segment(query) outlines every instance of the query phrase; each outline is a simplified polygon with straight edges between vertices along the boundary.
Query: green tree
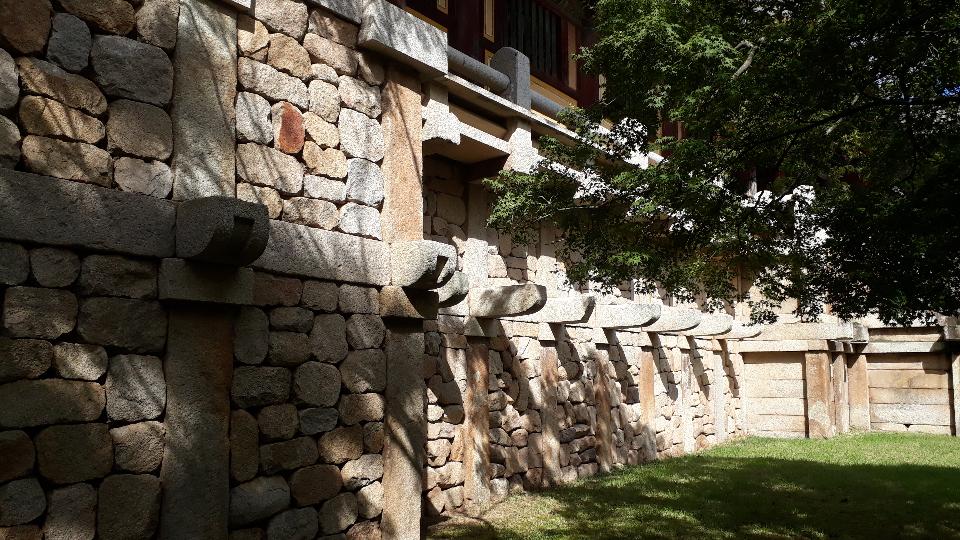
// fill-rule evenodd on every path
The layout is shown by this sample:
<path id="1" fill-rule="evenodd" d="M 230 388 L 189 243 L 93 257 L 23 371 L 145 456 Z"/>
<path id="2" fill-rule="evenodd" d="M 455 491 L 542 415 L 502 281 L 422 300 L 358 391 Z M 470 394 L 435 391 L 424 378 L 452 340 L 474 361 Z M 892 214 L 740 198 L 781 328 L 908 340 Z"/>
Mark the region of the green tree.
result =
<path id="1" fill-rule="evenodd" d="M 681 299 L 705 298 L 712 303 L 743 299 L 754 303 L 755 319 L 770 319 L 770 306 L 790 297 L 797 299 L 799 316 L 817 318 L 825 302 L 842 318 L 876 314 L 885 320 L 903 322 L 931 313 L 957 314 L 960 305 L 960 4 L 938 0 L 600 0 L 595 3 L 596 44 L 580 53 L 587 70 L 606 78 L 602 102 L 592 109 L 567 111 L 563 119 L 581 138 L 573 148 L 544 138 L 540 152 L 548 158 L 530 173 L 504 173 L 487 183 L 498 196 L 489 223 L 522 239 L 543 223 L 557 224 L 563 231 L 562 252 L 577 255 L 569 268 L 570 279 L 612 285 L 638 277 L 648 290 L 658 285 Z M 764 300 L 742 298 L 731 285 L 737 275 L 750 277 L 763 293 Z M 649 169 L 626 163 L 631 155 L 654 150 L 668 157 Z M 657 136 L 662 121 L 682 122 L 684 137 Z M 601 117 L 614 122 L 608 134 L 597 128 Z"/>

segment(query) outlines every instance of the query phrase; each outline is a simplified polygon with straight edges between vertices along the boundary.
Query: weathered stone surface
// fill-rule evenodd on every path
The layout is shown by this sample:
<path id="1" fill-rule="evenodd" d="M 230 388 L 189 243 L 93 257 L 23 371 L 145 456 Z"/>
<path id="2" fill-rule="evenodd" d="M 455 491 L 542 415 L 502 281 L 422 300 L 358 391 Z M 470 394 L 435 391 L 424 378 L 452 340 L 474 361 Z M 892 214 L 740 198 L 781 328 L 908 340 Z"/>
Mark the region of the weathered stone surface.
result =
<path id="1" fill-rule="evenodd" d="M 237 24 L 238 38 L 237 42 L 240 53 L 245 56 L 252 56 L 262 51 L 268 47 L 270 38 L 269 32 L 263 23 L 247 15 L 242 14 L 237 17 Z"/>
<path id="2" fill-rule="evenodd" d="M 230 496 L 230 525 L 234 527 L 243 525 L 267 518 L 287 508 L 290 501 L 290 489 L 283 477 L 277 476 L 270 477 L 260 477 L 231 489 Z"/>
<path id="3" fill-rule="evenodd" d="M 0 116 L 0 167 L 13 168 L 19 163 L 21 154 L 20 149 L 21 138 L 19 129 L 16 124 L 5 117 Z"/>
<path id="4" fill-rule="evenodd" d="M 372 54 L 367 52 L 361 52 L 359 58 L 358 73 L 363 80 L 369 84 L 374 85 L 380 85 L 384 83 L 385 79 L 385 69 L 382 62 L 374 58 Z"/>
<path id="5" fill-rule="evenodd" d="M 277 221 L 270 221 L 270 241 L 262 256 L 253 263 L 254 267 L 276 272 L 325 279 L 383 285 L 389 281 L 389 259 L 385 244 L 339 233 Z"/>
<path id="6" fill-rule="evenodd" d="M 176 45 L 178 30 L 179 4 L 178 0 L 144 0 L 143 6 L 136 13 L 136 24 L 137 30 L 143 40 L 153 45 L 167 49 L 171 49 Z"/>
<path id="7" fill-rule="evenodd" d="M 350 202 L 343 206 L 340 210 L 340 218 L 339 229 L 345 233 L 358 235 L 376 239 L 380 239 L 382 234 L 381 230 L 380 213 L 374 208 Z"/>
<path id="8" fill-rule="evenodd" d="M 381 115 L 381 96 L 379 87 L 369 85 L 353 77 L 345 76 L 341 76 L 339 80 L 339 91 L 343 106 L 360 112 L 368 116 L 375 118 Z"/>
<path id="9" fill-rule="evenodd" d="M 276 330 L 294 332 L 300 332 L 304 333 L 309 332 L 313 324 L 313 314 L 310 310 L 298 307 L 279 307 L 271 310 L 269 318 L 271 327 Z"/>
<path id="10" fill-rule="evenodd" d="M 114 458 L 118 467 L 129 472 L 144 473 L 155 471 L 160 467 L 163 455 L 165 430 L 164 424 L 154 421 L 149 421 L 119 427 L 110 430 L 110 435 L 113 441 L 114 449 Z"/>
<path id="11" fill-rule="evenodd" d="M 383 472 L 383 463 L 382 456 L 374 454 L 366 454 L 357 459 L 347 462 L 343 467 L 341 471 L 344 486 L 348 489 L 352 490 L 364 487 L 382 478 Z"/>
<path id="12" fill-rule="evenodd" d="M 22 148 L 24 162 L 29 170 L 36 173 L 66 179 L 93 183 L 103 186 L 110 186 L 112 176 L 112 163 L 109 153 L 97 147 L 83 143 L 70 142 L 30 135 L 24 138 Z"/>
<path id="13" fill-rule="evenodd" d="M 135 22 L 135 15 L 133 5 L 123 0 L 106 0 L 95 2 L 90 2 L 86 0 L 65 0 L 60 3 L 67 11 L 108 33 L 123 35 L 127 34 L 133 29 Z"/>
<path id="14" fill-rule="evenodd" d="M 271 115 L 273 127 L 275 148 L 287 154 L 295 154 L 300 152 L 303 147 L 305 136 L 303 118 L 299 110 L 287 101 L 276 103 L 272 108 Z"/>
<path id="15" fill-rule="evenodd" d="M 445 33 L 424 20 L 411 16 L 403 10 L 393 5 L 383 5 L 376 3 L 363 4 L 361 31 L 357 42 L 365 48 L 374 50 L 395 58 L 404 64 L 413 66 L 418 71 L 431 75 L 446 73 L 448 68 L 446 48 L 447 42 Z M 402 36 L 416 35 L 419 39 L 409 40 Z"/>
<path id="16" fill-rule="evenodd" d="M 307 136 L 321 148 L 333 148 L 339 145 L 339 131 L 335 125 L 325 120 L 315 113 L 309 111 L 303 115 L 304 126 Z"/>
<path id="17" fill-rule="evenodd" d="M 540 285 L 527 284 L 471 290 L 468 296 L 470 307 L 470 314 L 475 317 L 493 317 L 515 315 L 522 315 L 539 310 L 546 301 L 546 288 Z"/>
<path id="18" fill-rule="evenodd" d="M 336 427 L 339 415 L 337 410 L 333 408 L 310 408 L 299 411 L 299 428 L 301 432 L 307 435 L 313 435 L 329 431 Z"/>
<path id="19" fill-rule="evenodd" d="M 345 198 L 348 200 L 375 207 L 380 205 L 383 201 L 384 195 L 384 178 L 379 166 L 365 159 L 350 159 L 348 163 L 348 171 Z"/>
<path id="20" fill-rule="evenodd" d="M 135 158 L 121 157 L 114 162 L 114 179 L 119 187 L 124 191 L 143 194 L 159 198 L 165 198 L 170 194 L 173 184 L 173 176 L 169 166 L 159 161 L 146 162 Z"/>
<path id="21" fill-rule="evenodd" d="M 349 109 L 340 110 L 338 125 L 341 139 L 341 149 L 350 157 L 363 158 L 373 162 L 380 161 L 384 156 L 384 134 L 380 123 L 359 112 Z"/>
<path id="22" fill-rule="evenodd" d="M 379 295 L 376 289 L 368 287 L 361 287 L 350 285 L 342 285 L 340 289 L 339 301 L 338 303 L 340 310 L 344 313 L 379 313 L 380 307 Z"/>
<path id="23" fill-rule="evenodd" d="M 77 299 L 72 293 L 62 290 L 27 287 L 11 287 L 5 292 L 3 307 L 3 325 L 13 337 L 29 337 L 53 339 L 73 330 L 77 319 Z"/>
<path id="24" fill-rule="evenodd" d="M 30 266 L 35 279 L 42 287 L 65 287 L 73 283 L 79 274 L 80 268 L 80 258 L 72 252 L 64 249 L 42 247 L 31 250 L 30 255 Z"/>
<path id="25" fill-rule="evenodd" d="M 34 446 L 29 436 L 24 431 L 2 431 L 0 435 L 0 484 L 27 475 L 32 472 L 35 461 L 35 453 Z M 337 483 L 339 484 L 339 473 L 337 473 Z"/>
<path id="26" fill-rule="evenodd" d="M 250 481 L 257 473 L 259 466 L 259 432 L 257 420 L 249 413 L 243 410 L 236 410 L 231 412 L 231 419 L 229 435 L 230 439 L 230 472 L 233 479 L 240 482 Z"/>
<path id="27" fill-rule="evenodd" d="M 383 419 L 385 403 L 382 394 L 367 393 L 365 394 L 351 394 L 343 396 L 340 400 L 339 410 L 341 422 L 347 425 L 352 425 L 362 422 L 378 421 Z"/>
<path id="28" fill-rule="evenodd" d="M 62 378 L 94 381 L 100 378 L 107 370 L 108 360 L 107 354 L 103 347 L 95 345 L 68 343 L 58 343 L 53 349 L 53 361 L 57 372 Z"/>
<path id="29" fill-rule="evenodd" d="M 296 439 L 260 446 L 260 459 L 261 473 L 270 474 L 285 470 L 291 470 L 310 465 L 316 462 L 319 456 L 317 447 L 313 439 L 309 437 L 301 437 Z"/>
<path id="30" fill-rule="evenodd" d="M 356 521 L 358 514 L 356 496 L 352 493 L 347 492 L 339 495 L 327 501 L 320 509 L 319 516 L 320 529 L 322 533 L 329 534 L 337 533 L 346 529 Z"/>
<path id="31" fill-rule="evenodd" d="M 357 459 L 363 454 L 363 430 L 359 425 L 349 427 L 339 427 L 324 434 L 319 440 L 318 445 L 321 461 L 333 464 L 342 464 L 350 460 Z"/>
<path id="32" fill-rule="evenodd" d="M 304 4 L 290 0 L 263 0 L 257 2 L 254 6 L 253 16 L 261 21 L 271 30 L 283 33 L 297 40 L 302 40 L 307 29 L 308 11 Z"/>
<path id="33" fill-rule="evenodd" d="M 337 304 L 339 291 L 337 285 L 331 282 L 307 281 L 304 284 L 301 302 L 305 307 L 315 310 L 329 312 L 337 310 Z"/>
<path id="34" fill-rule="evenodd" d="M 97 520 L 99 537 L 105 540 L 135 538 L 151 538 L 159 526 L 161 494 L 160 478 L 150 475 L 133 475 L 122 474 L 111 476 L 105 479 L 99 489 Z"/>
<path id="35" fill-rule="evenodd" d="M 291 374 L 288 369 L 281 367 L 249 367 L 245 366 L 234 369 L 234 378 L 231 393 L 233 401 L 238 407 L 247 408 L 285 402 L 289 396 L 291 380 Z"/>
<path id="36" fill-rule="evenodd" d="M 314 10 L 310 15 L 308 22 L 308 31 L 349 47 L 355 47 L 357 43 L 357 38 L 359 30 L 358 26 L 342 20 L 336 17 L 332 17 L 326 12 L 322 10 Z"/>
<path id="37" fill-rule="evenodd" d="M 64 13 L 57 13 L 54 17 L 52 23 L 52 30 L 47 48 L 47 59 L 58 64 L 65 69 L 72 72 L 79 72 L 87 66 L 92 43 L 92 37 L 89 29 L 83 21 L 72 15 Z"/>
<path id="38" fill-rule="evenodd" d="M 260 309 L 252 307 L 242 307 L 238 313 L 234 326 L 234 353 L 237 360 L 246 364 L 258 364 L 262 363 L 268 351 L 269 329 L 267 315 Z"/>
<path id="39" fill-rule="evenodd" d="M 291 367 L 297 366 L 310 359 L 310 342 L 309 338 L 306 334 L 293 332 L 270 332 L 270 342 L 268 356 L 268 362 L 272 365 L 277 365 Z"/>
<path id="40" fill-rule="evenodd" d="M 314 63 L 311 67 L 312 75 L 314 79 L 336 85 L 338 81 L 339 76 L 333 68 L 325 64 Z"/>
<path id="41" fill-rule="evenodd" d="M 53 490 L 48 497 L 48 513 L 43 525 L 43 537 L 53 540 L 74 540 L 78 539 L 89 540 L 95 537 L 96 527 L 97 490 L 89 484 L 81 483 Z"/>
<path id="42" fill-rule="evenodd" d="M 70 74 L 52 63 L 32 58 L 24 57 L 16 60 L 22 87 L 28 91 L 52 98 L 70 107 L 84 110 L 95 115 L 105 112 L 107 108 L 107 102 L 101 90 L 91 81 L 78 75 Z"/>
<path id="43" fill-rule="evenodd" d="M 293 306 L 299 303 L 302 292 L 302 284 L 298 279 L 281 277 L 263 273 L 256 273 L 255 305 L 276 305 Z"/>
<path id="44" fill-rule="evenodd" d="M 51 245 L 80 245 L 94 249 L 160 257 L 171 256 L 174 250 L 174 237 L 175 209 L 169 202 L 116 191 L 90 187 L 68 182 L 0 169 L 0 199 L 7 202 L 0 216 L 0 224 L 7 237 Z M 47 203 L 41 206 L 34 204 L 39 199 Z"/>
<path id="45" fill-rule="evenodd" d="M 0 50 L 0 109 L 11 109 L 16 105 L 19 98 L 19 79 L 16 64 L 8 52 L 4 50 Z"/>
<path id="46" fill-rule="evenodd" d="M 110 103 L 107 125 L 108 148 L 137 156 L 142 158 L 164 160 L 170 156 L 173 149 L 173 133 L 171 119 L 164 110 L 151 105 L 123 99 Z"/>
<path id="47" fill-rule="evenodd" d="M 258 415 L 257 420 L 261 434 L 266 438 L 275 440 L 292 438 L 296 432 L 299 421 L 297 409 L 293 404 L 282 404 L 268 406 L 263 408 Z"/>
<path id="48" fill-rule="evenodd" d="M 382 320 L 378 315 L 368 314 L 357 314 L 350 317 L 347 323 L 347 339 L 350 346 L 354 349 L 371 349 L 378 348 L 382 344 L 385 333 L 385 326 Z"/>
<path id="49" fill-rule="evenodd" d="M 132 421 L 155 419 L 162 414 L 166 401 L 166 388 L 161 359 L 152 356 L 118 355 L 111 359 L 105 386 L 107 397 L 107 413 L 111 420 Z"/>
<path id="50" fill-rule="evenodd" d="M 49 0 L 39 0 L 31 2 L 25 2 L 14 0 L 3 0 L 0 4 L 0 12 L 4 13 L 4 17 L 0 21 L 0 37 L 20 53 L 29 54 L 41 52 L 46 44 L 51 27 L 51 19 L 52 9 Z"/>
<path id="51" fill-rule="evenodd" d="M 457 266 L 457 255 L 456 248 L 449 244 L 427 240 L 415 240 L 411 241 L 395 242 L 391 245 L 393 263 L 393 285 L 420 289 L 435 289 L 452 278 Z"/>
<path id="52" fill-rule="evenodd" d="M 443 193 L 439 193 L 437 200 L 437 215 L 450 223 L 458 225 L 463 225 L 466 220 L 466 207 L 462 198 Z"/>
<path id="53" fill-rule="evenodd" d="M 240 182 L 237 186 L 237 198 L 244 201 L 258 203 L 264 205 L 267 209 L 267 215 L 269 219 L 276 219 L 280 217 L 283 206 L 283 201 L 278 191 L 274 189 Z"/>
<path id="54" fill-rule="evenodd" d="M 304 172 L 303 167 L 296 159 L 270 147 L 251 143 L 238 145 L 237 158 L 237 174 L 246 182 L 273 188 L 285 194 L 294 195 L 298 194 L 302 189 Z"/>
<path id="55" fill-rule="evenodd" d="M 341 366 L 341 370 L 344 386 L 350 391 L 355 393 L 374 392 L 380 392 L 385 388 L 386 380 L 386 367 L 385 356 L 381 350 L 372 350 L 352 351 Z"/>
<path id="56" fill-rule="evenodd" d="M 367 519 L 372 519 L 380 515 L 382 511 L 384 493 L 382 483 L 375 481 L 360 489 L 357 493 L 358 510 L 360 517 Z"/>
<path id="57" fill-rule="evenodd" d="M 339 43 L 311 33 L 304 38 L 303 44 L 313 61 L 331 66 L 339 75 L 352 75 L 356 73 L 358 64 L 358 56 L 357 52 Z"/>
<path id="58" fill-rule="evenodd" d="M 306 141 L 304 145 L 303 154 L 303 158 L 307 165 L 311 173 L 339 179 L 347 176 L 347 161 L 345 155 L 339 150 L 333 148 L 321 149 L 320 146 L 312 141 Z"/>
<path id="59" fill-rule="evenodd" d="M 20 525 L 19 526 L 5 527 L 0 527 L 0 539 L 5 540 L 40 540 L 43 534 L 38 525 Z"/>
<path id="60" fill-rule="evenodd" d="M 320 362 L 307 362 L 297 368 L 294 378 L 294 392 L 298 400 L 307 404 L 319 407 L 329 407 L 335 405 L 339 397 L 341 378 L 339 371 L 334 366 Z"/>
<path id="61" fill-rule="evenodd" d="M 59 484 L 67 484 L 100 478 L 109 474 L 113 465 L 113 448 L 106 424 L 87 424 L 52 426 L 41 431 L 36 438 L 37 459 L 41 475 L 52 482 Z"/>
<path id="62" fill-rule="evenodd" d="M 171 167 L 174 173 L 173 199 L 183 200 L 216 195 L 235 197 L 236 150 L 234 105 L 237 89 L 237 70 L 236 45 L 232 37 L 236 32 L 236 13 L 227 6 L 213 2 L 186 2 L 181 4 L 175 53 L 176 86 L 171 113 L 174 130 L 174 152 Z"/>
<path id="63" fill-rule="evenodd" d="M 96 420 L 104 409 L 105 395 L 101 385 L 94 383 L 47 379 L 35 381 L 19 381 L 0 386 L 0 427 L 15 428 L 36 426 L 67 422 L 80 422 Z"/>
<path id="64" fill-rule="evenodd" d="M 310 83 L 309 90 L 309 110 L 327 122 L 337 122 L 340 112 L 340 104 L 341 100 L 338 88 L 333 84 L 320 80 L 315 80 Z"/>
<path id="65" fill-rule="evenodd" d="M 267 63 L 273 67 L 303 80 L 307 80 L 311 75 L 311 63 L 310 56 L 297 40 L 283 34 L 274 34 L 270 36 Z"/>
<path id="66" fill-rule="evenodd" d="M 286 511 L 274 516 L 270 521 L 267 528 L 267 540 L 314 540 L 318 531 L 317 511 L 312 508 L 301 508 Z"/>
<path id="67" fill-rule="evenodd" d="M 348 346 L 346 338 L 346 322 L 343 316 L 336 314 L 320 315 L 315 317 L 313 327 L 311 331 L 311 340 L 314 357 L 322 362 L 338 363 L 347 356 Z"/>
<path id="68" fill-rule="evenodd" d="M 35 96 L 27 96 L 20 104 L 20 118 L 28 132 L 35 135 L 45 135 L 70 138 L 82 142 L 95 143 L 104 137 L 104 126 L 99 120 L 67 107 L 55 101 Z"/>
<path id="69" fill-rule="evenodd" d="M 153 261 L 143 260 L 136 260 L 118 256 L 90 255 L 83 260 L 79 283 L 81 293 L 87 296 L 120 296 L 141 299 L 154 298 L 157 294 L 157 270 L 156 265 Z"/>
<path id="70" fill-rule="evenodd" d="M 296 470 L 290 478 L 290 490 L 298 506 L 307 506 L 314 505 L 331 498 L 339 492 L 342 486 L 340 470 L 336 466 L 330 465 L 315 465 Z"/>
<path id="71" fill-rule="evenodd" d="M 11 339 L 0 337 L 0 383 L 30 378 L 37 378 L 49 369 L 53 356 L 53 347 L 46 341 L 27 339 Z"/>
<path id="72" fill-rule="evenodd" d="M 329 230 L 335 228 L 339 221 L 339 213 L 336 206 L 330 202 L 302 197 L 294 197 L 283 202 L 283 220 L 290 222 Z"/>
<path id="73" fill-rule="evenodd" d="M 9 526 L 27 523 L 42 515 L 46 507 L 46 499 L 42 488 L 36 478 L 17 480 L 0 486 L 0 526 Z"/>
<path id="74" fill-rule="evenodd" d="M 158 302 L 113 298 L 90 298 L 82 302 L 77 328 L 80 335 L 88 342 L 127 349 L 133 352 L 162 352 L 166 337 L 167 315 Z M 114 323 L 118 320 L 122 320 L 126 323 L 119 326 Z"/>
<path id="75" fill-rule="evenodd" d="M 30 269 L 30 265 L 28 251 L 20 245 L 6 242 L 0 242 L 0 284 L 9 285 L 17 285 L 25 281 L 29 275 Z"/>
<path id="76" fill-rule="evenodd" d="M 304 179 L 304 194 L 308 197 L 339 203 L 344 202 L 346 187 L 344 182 L 311 175 L 306 175 Z"/>
<path id="77" fill-rule="evenodd" d="M 119 36 L 95 36 L 91 53 L 91 62 L 97 82 L 105 94 L 162 106 L 170 102 L 172 94 L 174 70 L 169 58 L 163 50 L 157 47 Z"/>
<path id="78" fill-rule="evenodd" d="M 309 97 L 306 85 L 299 79 L 281 72 L 270 66 L 242 56 L 238 62 L 238 79 L 242 87 L 248 91 L 259 94 L 273 101 L 287 100 L 301 109 L 307 109 L 309 104 Z"/>
<path id="79" fill-rule="evenodd" d="M 273 140 L 273 126 L 271 122 L 271 107 L 269 102 L 261 96 L 250 92 L 238 92 L 236 102 L 236 127 L 239 140 L 264 144 L 270 144 Z"/>

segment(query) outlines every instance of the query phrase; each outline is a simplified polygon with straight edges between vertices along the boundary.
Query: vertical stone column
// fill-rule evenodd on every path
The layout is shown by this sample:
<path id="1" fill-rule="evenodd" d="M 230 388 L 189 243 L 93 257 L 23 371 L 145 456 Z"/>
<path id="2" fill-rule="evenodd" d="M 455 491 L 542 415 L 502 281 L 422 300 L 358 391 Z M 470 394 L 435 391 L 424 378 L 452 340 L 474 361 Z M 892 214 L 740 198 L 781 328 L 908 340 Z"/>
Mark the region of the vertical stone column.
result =
<path id="1" fill-rule="evenodd" d="M 829 353 L 821 351 L 807 351 L 805 355 L 804 370 L 805 368 L 808 438 L 830 438 L 835 434 L 833 422 L 832 405 L 831 365 Z"/>
<path id="2" fill-rule="evenodd" d="M 385 151 L 382 169 L 385 180 L 382 218 L 383 228 L 383 239 L 388 242 L 423 239 L 423 167 L 422 136 L 422 110 L 419 79 L 415 73 L 393 64 L 388 70 L 383 95 L 383 113 L 382 122 L 384 133 Z"/>
<path id="3" fill-rule="evenodd" d="M 468 341 L 467 360 L 467 379 L 464 403 L 465 414 L 464 439 L 464 498 L 470 506 L 481 506 L 490 499 L 490 484 L 488 473 L 490 463 L 489 450 L 489 422 L 488 393 L 487 389 L 489 375 L 488 362 L 489 348 L 487 338 L 470 337 Z"/>
<path id="4" fill-rule="evenodd" d="M 543 471 L 542 481 L 545 488 L 560 485 L 562 477 L 559 459 L 560 454 L 559 425 L 560 420 L 557 413 L 558 400 L 557 389 L 559 382 L 558 356 L 556 345 L 543 343 L 541 353 L 541 367 L 544 386 L 544 403 L 540 412 L 542 433 L 541 446 L 540 451 L 542 455 Z M 554 327 L 554 334 L 558 337 L 562 332 Z"/>
<path id="5" fill-rule="evenodd" d="M 716 439 L 719 444 L 727 439 L 727 415 L 726 410 L 729 384 L 724 365 L 727 361 L 728 353 L 726 340 L 713 340 L 713 353 L 711 357 L 711 365 L 714 376 L 712 383 L 713 415 Z"/>
<path id="6" fill-rule="evenodd" d="M 951 352 L 951 370 L 950 368 L 953 412 L 952 421 L 953 421 L 952 432 L 954 436 L 960 436 L 960 352 Z"/>
<path id="7" fill-rule="evenodd" d="M 384 539 L 411 540 L 420 539 L 420 526 L 423 473 L 425 461 L 427 424 L 426 413 L 426 388 L 421 373 L 421 365 L 425 347 L 422 322 L 418 320 L 393 320 L 388 327 L 386 337 L 387 371 L 385 426 L 385 439 L 383 452 L 384 472 L 383 480 L 384 502 L 381 527 Z"/>
<path id="8" fill-rule="evenodd" d="M 848 361 L 848 371 L 849 415 L 850 426 L 851 430 L 870 431 L 869 390 L 867 359 L 866 355 L 862 352 L 863 346 L 855 348 Z"/>
<path id="9" fill-rule="evenodd" d="M 641 416 L 644 454 L 644 459 L 653 460 L 656 456 L 656 433 L 654 423 L 657 416 L 655 381 L 657 370 L 653 351 L 648 347 L 642 350 L 640 354 L 639 375 L 638 385 L 642 407 L 642 418 Z"/>
<path id="10" fill-rule="evenodd" d="M 232 308 L 183 304 L 172 306 L 169 312 L 167 354 L 164 364 L 164 373 L 167 385 L 166 435 L 161 477 L 163 492 L 160 531 L 160 538 L 174 540 L 188 538 L 202 540 L 226 539 L 228 530 L 229 484 L 229 445 L 228 434 L 233 354 L 233 313 Z"/>
<path id="11" fill-rule="evenodd" d="M 832 354 L 832 377 L 834 402 L 834 416 L 835 428 L 837 433 L 848 433 L 850 429 L 848 382 L 846 359 L 844 349 L 847 345 L 843 343 L 836 343 L 836 348 Z"/>
<path id="12" fill-rule="evenodd" d="M 597 373 L 594 382 L 594 392 L 596 416 L 597 461 L 601 471 L 608 472 L 612 469 L 614 462 L 615 437 L 616 431 L 612 415 L 612 400 L 610 394 L 611 389 L 610 372 L 612 368 L 610 363 L 608 350 L 594 349 L 592 350 L 597 367 Z"/>
<path id="13" fill-rule="evenodd" d="M 173 198 L 180 200 L 219 195 L 235 197 L 235 105 L 237 81 L 236 14 L 224 5 L 213 0 L 181 0 L 177 43 L 174 59 L 175 81 L 171 115 L 174 134 L 174 148 L 172 158 L 172 168 L 174 176 Z"/>

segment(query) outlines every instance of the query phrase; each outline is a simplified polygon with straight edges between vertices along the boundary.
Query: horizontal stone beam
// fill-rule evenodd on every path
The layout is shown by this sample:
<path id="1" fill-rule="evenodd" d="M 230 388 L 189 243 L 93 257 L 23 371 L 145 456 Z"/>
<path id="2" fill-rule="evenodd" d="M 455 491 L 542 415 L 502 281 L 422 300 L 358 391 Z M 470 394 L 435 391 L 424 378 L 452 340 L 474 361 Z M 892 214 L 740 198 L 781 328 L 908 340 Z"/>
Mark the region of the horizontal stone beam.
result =
<path id="1" fill-rule="evenodd" d="M 0 168 L 0 238 L 51 245 L 84 247 L 91 249 L 154 257 L 172 257 L 175 251 L 176 206 L 171 201 L 143 195 L 107 189 L 87 184 L 9 170 Z"/>
<path id="2" fill-rule="evenodd" d="M 867 344 L 862 348 L 862 352 L 868 354 L 891 354 L 914 353 L 930 353 L 941 352 L 945 350 L 945 342 L 872 342 Z"/>
<path id="3" fill-rule="evenodd" d="M 859 335 L 852 323 L 784 323 L 764 326 L 763 330 L 755 340 L 850 340 Z"/>
<path id="4" fill-rule="evenodd" d="M 441 77 L 448 71 L 447 38 L 445 32 L 384 0 L 365 0 L 361 15 L 361 24 L 358 40 L 359 44 L 414 68 L 429 78 Z"/>
<path id="5" fill-rule="evenodd" d="M 436 319 L 438 312 L 438 292 L 415 289 L 406 289 L 396 286 L 386 286 L 381 289 L 380 298 L 381 316 L 385 318 L 428 319 Z"/>
<path id="6" fill-rule="evenodd" d="M 256 268 L 295 276 L 382 286 L 390 284 L 391 277 L 389 245 L 383 242 L 295 224 L 271 220 L 269 240 L 263 254 L 251 265 Z"/>
<path id="7" fill-rule="evenodd" d="M 827 340 L 805 340 L 801 339 L 772 341 L 768 340 L 760 340 L 748 339 L 739 342 L 739 352 L 797 352 L 820 351 L 829 351 L 830 347 Z"/>
<path id="8" fill-rule="evenodd" d="M 677 332 L 691 329 L 695 327 L 701 322 L 703 315 L 701 312 L 692 309 L 663 306 L 659 318 L 651 323 L 643 326 L 643 330 L 647 332 L 663 333 L 670 332 Z"/>
<path id="9" fill-rule="evenodd" d="M 561 323 L 572 323 L 585 322 L 591 314 L 595 303 L 595 297 L 587 295 L 581 295 L 576 297 L 560 298 L 548 298 L 542 308 L 535 313 L 513 318 L 513 320 L 525 322 L 532 322 L 552 324 Z"/>
<path id="10" fill-rule="evenodd" d="M 688 336 L 715 336 L 727 333 L 731 330 L 734 321 L 732 316 L 725 314 L 705 314 L 697 325 L 691 329 L 680 332 L 681 335 Z"/>
<path id="11" fill-rule="evenodd" d="M 468 292 L 468 301 L 471 317 L 490 318 L 511 317 L 533 313 L 543 307 L 547 299 L 545 286 L 540 285 L 528 284 L 472 289 Z"/>
<path id="12" fill-rule="evenodd" d="M 626 328 L 637 327 L 653 323 L 661 316 L 663 306 L 656 304 L 642 304 L 626 303 L 624 304 L 605 304 L 596 306 L 590 319 L 590 326 L 601 328 Z"/>
<path id="13" fill-rule="evenodd" d="M 752 338 L 758 336 L 762 330 L 762 326 L 759 325 L 747 326 L 737 322 L 733 322 L 731 329 L 727 332 L 713 336 L 717 339 L 731 340 Z"/>

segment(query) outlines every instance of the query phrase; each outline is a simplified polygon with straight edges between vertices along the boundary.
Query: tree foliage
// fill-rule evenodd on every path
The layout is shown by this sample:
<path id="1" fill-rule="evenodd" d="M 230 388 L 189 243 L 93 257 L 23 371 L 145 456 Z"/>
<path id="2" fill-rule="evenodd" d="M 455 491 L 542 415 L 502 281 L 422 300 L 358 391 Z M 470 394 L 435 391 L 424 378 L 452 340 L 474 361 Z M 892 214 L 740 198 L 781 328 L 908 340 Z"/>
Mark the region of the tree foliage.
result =
<path id="1" fill-rule="evenodd" d="M 799 316 L 816 319 L 825 303 L 844 319 L 873 313 L 888 321 L 905 322 L 931 313 L 957 314 L 960 302 L 960 5 L 940 0 L 894 1 L 866 0 L 598 0 L 595 6 L 596 43 L 579 55 L 587 70 L 606 78 L 602 102 L 592 109 L 567 111 L 564 120 L 581 138 L 574 147 L 542 138 L 541 153 L 548 158 L 530 173 L 508 172 L 487 183 L 499 195 L 489 223 L 522 239 L 545 222 L 560 226 L 565 254 L 577 254 L 569 268 L 570 279 L 612 285 L 637 277 L 644 289 L 659 287 L 682 299 L 705 298 L 710 302 L 751 300 L 756 318 L 769 318 L 771 305 L 789 298 L 797 298 Z M 764 298 L 743 298 L 732 285 L 736 276 L 751 276 Z M 668 158 L 648 168 L 628 163 L 632 156 L 655 150 Z M 657 136 L 662 121 L 683 122 L 684 137 Z M 613 121 L 609 133 L 597 127 L 601 117 Z"/>

